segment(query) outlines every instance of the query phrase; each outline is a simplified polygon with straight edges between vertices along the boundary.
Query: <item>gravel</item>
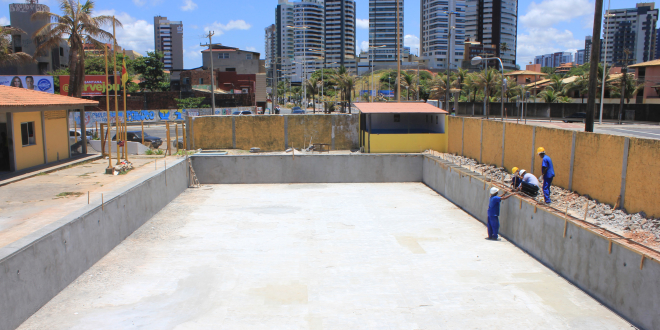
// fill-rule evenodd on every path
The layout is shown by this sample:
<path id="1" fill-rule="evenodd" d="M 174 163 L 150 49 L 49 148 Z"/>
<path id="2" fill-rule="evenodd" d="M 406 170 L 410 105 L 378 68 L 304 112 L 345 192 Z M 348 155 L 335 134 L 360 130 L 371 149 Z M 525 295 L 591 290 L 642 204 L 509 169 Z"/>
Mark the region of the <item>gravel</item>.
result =
<path id="1" fill-rule="evenodd" d="M 600 203 L 586 195 L 581 196 L 574 192 L 555 186 L 551 186 L 551 205 L 560 210 L 565 210 L 568 204 L 568 213 L 583 220 L 586 205 L 588 202 L 587 221 L 596 225 L 633 239 L 639 242 L 660 248 L 660 219 L 647 218 L 644 212 L 633 214 L 626 213 L 624 209 L 614 209 L 611 205 Z M 440 157 L 478 173 L 485 175 L 488 179 L 510 185 L 512 180 L 512 175 L 503 168 L 484 164 L 479 164 L 476 160 L 460 156 L 448 154 L 440 154 Z M 534 199 L 539 203 L 544 204 L 542 193 Z"/>

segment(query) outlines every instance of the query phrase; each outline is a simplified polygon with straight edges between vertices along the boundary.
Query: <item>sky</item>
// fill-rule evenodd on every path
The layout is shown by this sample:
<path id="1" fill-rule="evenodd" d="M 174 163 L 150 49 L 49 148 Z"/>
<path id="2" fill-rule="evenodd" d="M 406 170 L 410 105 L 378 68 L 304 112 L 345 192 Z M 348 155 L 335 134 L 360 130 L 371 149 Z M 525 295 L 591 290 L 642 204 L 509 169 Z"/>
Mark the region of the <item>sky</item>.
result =
<path id="1" fill-rule="evenodd" d="M 182 21 L 184 26 L 184 67 L 188 69 L 201 66 L 201 45 L 209 41 L 204 36 L 209 31 L 215 31 L 212 42 L 259 52 L 264 56 L 264 29 L 275 21 L 276 0 L 115 0 L 113 1 L 97 1 L 95 5 L 95 15 L 115 15 L 123 24 L 123 28 L 117 29 L 117 38 L 119 45 L 126 49 L 131 49 L 143 54 L 154 49 L 154 40 L 153 17 L 159 15 L 175 21 Z M 592 34 L 593 24 L 594 2 L 589 0 L 519 0 L 517 62 L 521 67 L 533 60 L 534 56 L 561 51 L 569 51 L 574 53 L 577 49 L 584 49 L 584 37 Z M 411 52 L 416 54 L 419 47 L 420 25 L 420 0 L 404 0 L 404 45 L 411 47 Z M 357 0 L 357 31 L 358 51 L 368 46 L 368 0 Z M 9 4 L 23 1 L 0 0 L 0 25 L 9 25 Z M 634 7 L 635 1 L 625 0 L 611 0 L 611 9 Z M 60 13 L 56 0 L 38 0 L 43 4 L 48 5 L 53 12 Z M 604 10 L 608 5 L 608 1 L 604 1 Z"/>

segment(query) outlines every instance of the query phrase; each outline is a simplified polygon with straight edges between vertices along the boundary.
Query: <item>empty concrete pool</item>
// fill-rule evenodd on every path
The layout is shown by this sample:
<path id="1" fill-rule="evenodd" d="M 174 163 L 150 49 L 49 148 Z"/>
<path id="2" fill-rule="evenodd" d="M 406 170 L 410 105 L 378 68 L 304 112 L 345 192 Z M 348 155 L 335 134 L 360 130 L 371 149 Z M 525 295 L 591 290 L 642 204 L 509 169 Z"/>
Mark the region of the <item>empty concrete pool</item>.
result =
<path id="1" fill-rule="evenodd" d="M 23 323 L 19 329 L 281 329 L 469 329 L 533 328 L 538 329 L 630 329 L 630 324 L 508 241 L 487 241 L 485 226 L 421 182 L 396 183 L 210 184 L 197 189 L 187 189 Z"/>

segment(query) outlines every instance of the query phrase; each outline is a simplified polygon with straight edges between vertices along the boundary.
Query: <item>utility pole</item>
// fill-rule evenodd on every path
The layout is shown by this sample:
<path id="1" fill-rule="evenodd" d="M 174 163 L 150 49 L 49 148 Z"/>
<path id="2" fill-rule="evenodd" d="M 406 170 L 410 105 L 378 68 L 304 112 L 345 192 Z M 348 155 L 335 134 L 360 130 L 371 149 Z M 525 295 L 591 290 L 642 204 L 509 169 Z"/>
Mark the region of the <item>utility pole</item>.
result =
<path id="1" fill-rule="evenodd" d="M 271 114 L 275 113 L 276 106 L 277 106 L 278 89 L 277 68 L 277 56 L 274 56 L 273 61 L 273 68 L 272 89 L 272 95 Z"/>
<path id="2" fill-rule="evenodd" d="M 209 49 L 210 66 L 211 78 L 211 92 L 212 114 L 215 114 L 215 91 L 214 84 L 213 59 L 214 61 L 212 50 L 212 36 L 214 35 L 214 31 L 210 31 L 209 30 L 208 35 L 204 36 L 209 38 L 209 45 L 208 43 Z"/>
<path id="3" fill-rule="evenodd" d="M 602 18 L 602 12 L 603 0 L 595 0 L 595 9 L 592 36 L 592 49 L 591 53 L 590 66 L 588 95 L 585 124 L 584 132 L 593 132 L 594 126 L 595 98 L 598 86 L 597 85 L 598 81 L 597 74 L 598 65 L 600 54 L 600 34 Z"/>
<path id="4" fill-rule="evenodd" d="M 399 18 L 400 18 L 399 14 L 400 8 L 399 10 L 401 0 L 397 0 L 396 3 L 396 24 L 395 22 L 396 28 L 396 51 L 397 57 L 396 55 L 397 63 L 397 79 L 396 83 L 397 87 L 397 92 L 396 96 L 397 98 L 396 102 L 400 102 L 401 95 L 400 94 L 401 90 L 400 89 L 400 76 L 401 72 L 400 49 L 400 23 Z"/>
<path id="5" fill-rule="evenodd" d="M 445 110 L 449 112 L 450 102 L 449 98 L 450 80 L 450 69 L 452 50 L 451 51 L 452 41 L 452 36 L 451 32 L 453 28 L 452 23 L 452 18 L 455 12 L 445 12 L 448 16 L 448 44 L 447 57 L 446 80 L 446 88 L 445 98 L 446 106 Z"/>
<path id="6" fill-rule="evenodd" d="M 605 40 L 603 62 L 603 81 L 601 89 L 600 105 L 599 124 L 602 124 L 603 111 L 604 103 L 604 98 L 605 80 L 607 72 L 607 54 L 608 38 L 609 34 L 607 32 L 605 35 Z M 608 24 L 607 19 L 616 15 L 610 13 L 610 8 L 611 0 L 608 0 L 608 8 L 605 15 L 606 21 Z M 594 38 L 592 35 L 592 39 Z M 625 33 L 624 36 L 625 38 Z"/>

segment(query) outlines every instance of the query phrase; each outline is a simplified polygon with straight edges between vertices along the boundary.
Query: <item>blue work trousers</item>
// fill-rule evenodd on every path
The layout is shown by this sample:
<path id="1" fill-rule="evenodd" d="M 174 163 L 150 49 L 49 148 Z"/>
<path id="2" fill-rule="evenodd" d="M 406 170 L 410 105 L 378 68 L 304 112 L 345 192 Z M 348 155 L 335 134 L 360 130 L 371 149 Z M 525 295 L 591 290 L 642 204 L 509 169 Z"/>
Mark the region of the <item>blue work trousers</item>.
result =
<path id="1" fill-rule="evenodd" d="M 551 184 L 553 180 L 553 176 L 552 178 L 544 178 L 543 185 L 543 191 L 544 195 L 545 203 L 551 203 L 550 196 L 551 193 L 550 188 Z"/>
<path id="2" fill-rule="evenodd" d="M 498 237 L 498 233 L 500 225 L 498 216 L 488 216 L 487 227 L 488 231 L 488 235 L 490 239 L 497 239 Z"/>

